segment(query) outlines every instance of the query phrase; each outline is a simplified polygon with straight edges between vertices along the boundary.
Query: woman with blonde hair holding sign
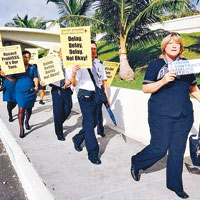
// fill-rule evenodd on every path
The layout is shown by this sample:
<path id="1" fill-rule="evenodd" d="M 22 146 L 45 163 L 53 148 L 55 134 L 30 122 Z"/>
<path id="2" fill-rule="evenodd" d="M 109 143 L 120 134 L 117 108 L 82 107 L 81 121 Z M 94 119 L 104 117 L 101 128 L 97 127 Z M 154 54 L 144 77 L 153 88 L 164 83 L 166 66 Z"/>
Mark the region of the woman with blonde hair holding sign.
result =
<path id="1" fill-rule="evenodd" d="M 181 198 L 189 198 L 188 194 L 184 191 L 182 181 L 183 159 L 188 135 L 193 124 L 193 111 L 192 104 L 190 100 L 190 93 L 200 102 L 200 92 L 196 84 L 197 83 L 193 74 L 176 76 L 176 74 L 168 71 L 168 63 L 171 62 L 183 59 L 181 55 L 183 51 L 183 43 L 179 34 L 175 33 L 171 33 L 164 38 L 161 45 L 162 54 L 160 58 L 150 63 L 147 69 L 143 83 L 143 93 L 152 93 L 148 103 L 148 120 L 150 128 L 151 138 L 150 144 L 141 151 L 132 157 L 131 162 L 131 175 L 135 181 L 140 181 L 140 175 L 139 171 L 142 169 L 144 170 L 148 168 L 165 156 L 168 150 L 167 169 L 167 188 L 173 191 Z"/>

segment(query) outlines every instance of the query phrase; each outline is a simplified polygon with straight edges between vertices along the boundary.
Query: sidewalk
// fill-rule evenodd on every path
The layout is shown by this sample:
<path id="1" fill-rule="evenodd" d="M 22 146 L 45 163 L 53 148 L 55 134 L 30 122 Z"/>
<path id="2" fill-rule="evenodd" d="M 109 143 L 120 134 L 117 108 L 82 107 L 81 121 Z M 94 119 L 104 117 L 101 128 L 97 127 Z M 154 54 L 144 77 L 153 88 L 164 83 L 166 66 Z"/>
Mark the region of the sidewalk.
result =
<path id="1" fill-rule="evenodd" d="M 7 200 L 16 199 L 25 200 L 27 199 L 24 193 L 24 191 L 19 180 L 17 175 L 10 161 L 7 153 L 3 145 L 1 139 L 0 142 L 0 199 L 3 200 Z"/>
<path id="2" fill-rule="evenodd" d="M 25 138 L 21 139 L 18 137 L 19 133 L 19 128 L 17 116 L 17 108 L 14 109 L 14 122 L 8 122 L 8 117 L 6 107 L 6 103 L 1 101 L 0 106 L 0 117 L 3 121 L 13 137 L 14 137 L 29 161 L 30 161 L 50 192 L 56 200 L 98 200 L 102 199 L 109 200 L 170 200 L 174 200 L 179 199 L 174 192 L 169 191 L 166 187 L 165 179 L 166 169 L 165 167 L 166 157 L 142 174 L 140 182 L 134 182 L 130 174 L 130 159 L 132 155 L 136 153 L 145 146 L 138 142 L 121 135 L 107 127 L 104 128 L 107 135 L 105 138 L 98 137 L 98 141 L 100 146 L 100 153 L 102 164 L 98 166 L 90 163 L 87 158 L 87 153 L 84 147 L 82 152 L 75 152 L 71 139 L 81 128 L 81 114 L 73 112 L 68 120 L 64 124 L 66 142 L 58 141 L 54 132 L 51 96 L 45 96 L 46 105 L 41 105 L 36 102 L 30 122 L 32 129 L 26 132 L 27 134 Z M 200 176 L 196 174 L 190 174 L 184 164 L 183 182 L 185 191 L 190 195 L 189 199 L 198 200 L 199 196 Z M 2 92 L 0 98 L 2 100 Z M 187 160 L 188 164 L 191 161 Z"/>

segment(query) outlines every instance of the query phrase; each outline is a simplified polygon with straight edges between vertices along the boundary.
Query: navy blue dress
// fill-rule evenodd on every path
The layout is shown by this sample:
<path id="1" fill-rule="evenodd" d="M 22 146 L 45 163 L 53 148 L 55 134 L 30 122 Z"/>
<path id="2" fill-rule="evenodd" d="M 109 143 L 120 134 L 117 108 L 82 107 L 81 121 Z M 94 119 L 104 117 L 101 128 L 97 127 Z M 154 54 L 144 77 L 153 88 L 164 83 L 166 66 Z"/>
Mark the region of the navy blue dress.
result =
<path id="1" fill-rule="evenodd" d="M 15 89 L 16 99 L 18 106 L 19 107 L 32 108 L 34 105 L 36 98 L 36 94 L 34 89 L 35 87 L 33 79 L 38 77 L 36 66 L 32 65 L 29 64 L 28 69 L 27 67 L 26 72 L 17 74 L 15 75 L 16 79 L 16 84 Z"/>
<path id="2" fill-rule="evenodd" d="M 3 85 L 6 89 L 3 93 L 3 101 L 11 102 L 16 103 L 15 90 L 15 84 L 17 83 L 9 81 L 8 79 L 4 79 Z M 13 77 L 12 75 L 8 75 L 8 77 Z"/>

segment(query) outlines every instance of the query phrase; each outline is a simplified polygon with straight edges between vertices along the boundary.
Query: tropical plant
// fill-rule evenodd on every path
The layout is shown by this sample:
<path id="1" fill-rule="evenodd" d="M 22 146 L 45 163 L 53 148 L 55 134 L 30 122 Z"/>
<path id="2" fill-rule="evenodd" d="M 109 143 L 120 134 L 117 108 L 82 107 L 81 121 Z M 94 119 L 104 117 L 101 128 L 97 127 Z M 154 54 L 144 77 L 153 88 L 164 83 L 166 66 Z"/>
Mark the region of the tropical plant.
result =
<path id="1" fill-rule="evenodd" d="M 50 2 L 55 3 L 58 9 L 60 17 L 56 20 L 55 19 L 54 23 L 59 23 L 61 27 L 74 26 L 79 26 L 88 25 L 89 23 L 88 19 L 85 14 L 89 12 L 93 2 L 95 1 L 93 0 L 47 0 L 47 4 Z M 82 16 L 84 17 L 79 17 L 77 16 Z"/>
<path id="2" fill-rule="evenodd" d="M 166 33 L 162 30 L 158 30 L 152 31 L 149 27 L 152 23 L 157 22 L 162 22 L 161 16 L 166 13 L 176 12 L 181 11 L 185 9 L 190 9 L 191 2 L 188 0 L 99 0 L 96 6 L 96 11 L 95 18 L 101 21 L 101 26 L 102 30 L 108 34 L 104 37 L 108 41 L 115 41 L 119 43 L 120 70 L 120 77 L 124 80 L 133 80 L 135 74 L 129 64 L 127 54 L 130 49 L 133 45 L 144 45 L 152 41 L 158 39 Z"/>
<path id="3" fill-rule="evenodd" d="M 38 18 L 34 17 L 30 19 L 28 19 L 28 15 L 25 15 L 22 19 L 17 13 L 17 16 L 12 19 L 14 21 L 12 22 L 6 23 L 5 26 L 8 27 L 16 27 L 31 28 L 42 29 L 46 29 L 46 23 L 49 21 L 45 21 L 44 22 L 43 17 L 42 17 L 37 20 L 37 19 Z"/>

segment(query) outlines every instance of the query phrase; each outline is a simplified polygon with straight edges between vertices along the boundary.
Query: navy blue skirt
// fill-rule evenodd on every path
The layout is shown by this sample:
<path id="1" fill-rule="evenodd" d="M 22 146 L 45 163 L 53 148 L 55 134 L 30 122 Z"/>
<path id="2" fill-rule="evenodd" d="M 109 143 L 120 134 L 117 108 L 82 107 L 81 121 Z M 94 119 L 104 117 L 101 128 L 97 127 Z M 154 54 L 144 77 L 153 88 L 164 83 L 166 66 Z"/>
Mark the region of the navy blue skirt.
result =
<path id="1" fill-rule="evenodd" d="M 16 100 L 19 108 L 20 107 L 31 108 L 33 107 L 36 100 L 36 96 L 37 97 L 35 92 L 29 93 L 24 93 L 16 92 Z"/>
<path id="2" fill-rule="evenodd" d="M 15 82 L 12 82 L 6 79 L 5 79 L 3 84 L 6 89 L 3 93 L 3 101 L 12 102 L 16 103 L 15 90 Z"/>

